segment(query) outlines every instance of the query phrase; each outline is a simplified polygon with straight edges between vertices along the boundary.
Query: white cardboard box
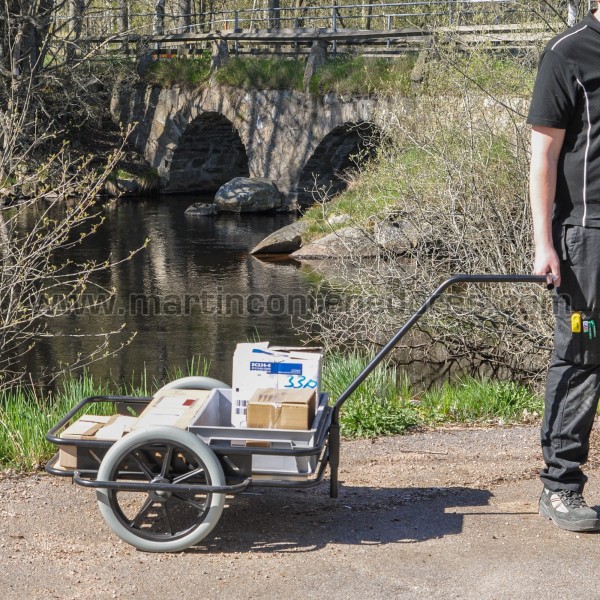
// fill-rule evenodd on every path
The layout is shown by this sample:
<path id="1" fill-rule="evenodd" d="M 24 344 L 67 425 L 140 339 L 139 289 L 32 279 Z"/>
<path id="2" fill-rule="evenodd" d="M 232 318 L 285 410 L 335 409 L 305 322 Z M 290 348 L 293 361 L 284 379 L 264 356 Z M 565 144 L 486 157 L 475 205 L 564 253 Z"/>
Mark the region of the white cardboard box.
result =
<path id="1" fill-rule="evenodd" d="M 269 346 L 268 342 L 260 343 L 241 343 L 237 345 L 233 361 L 232 394 L 232 426 L 245 428 L 247 403 L 256 390 L 263 388 L 286 389 L 313 389 L 319 398 L 323 355 L 322 348 L 304 348 Z"/>
<path id="2" fill-rule="evenodd" d="M 210 390 L 169 389 L 155 397 L 138 418 L 132 429 L 138 429 L 151 426 L 166 425 L 173 426 L 185 429 L 202 407 L 210 394 Z"/>

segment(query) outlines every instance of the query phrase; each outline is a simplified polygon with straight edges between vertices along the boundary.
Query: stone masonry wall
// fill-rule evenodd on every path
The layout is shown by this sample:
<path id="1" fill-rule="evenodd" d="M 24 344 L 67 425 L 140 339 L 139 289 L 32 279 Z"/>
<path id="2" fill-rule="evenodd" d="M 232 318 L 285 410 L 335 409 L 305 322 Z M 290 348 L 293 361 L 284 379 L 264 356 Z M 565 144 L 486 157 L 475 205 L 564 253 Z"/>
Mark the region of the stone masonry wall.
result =
<path id="1" fill-rule="evenodd" d="M 373 122 L 376 118 L 376 102 L 371 98 L 342 98 L 335 94 L 316 96 L 288 90 L 274 91 L 245 91 L 231 88 L 211 87 L 195 90 L 180 88 L 135 87 L 117 89 L 110 105 L 113 118 L 122 123 L 137 123 L 129 140 L 158 171 L 165 191 L 196 191 L 203 171 L 209 180 L 206 190 L 239 174 L 273 179 L 287 197 L 294 197 L 302 171 L 325 136 L 346 123 Z M 217 129 L 211 134 L 211 122 Z M 229 122 L 233 130 L 228 132 Z"/>

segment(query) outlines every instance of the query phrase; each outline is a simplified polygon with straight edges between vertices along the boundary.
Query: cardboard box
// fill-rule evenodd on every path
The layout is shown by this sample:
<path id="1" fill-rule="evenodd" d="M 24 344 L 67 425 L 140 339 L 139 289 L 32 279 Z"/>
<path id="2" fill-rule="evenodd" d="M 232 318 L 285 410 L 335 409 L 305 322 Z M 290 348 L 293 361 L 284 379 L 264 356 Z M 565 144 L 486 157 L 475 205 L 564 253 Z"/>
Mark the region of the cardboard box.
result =
<path id="1" fill-rule="evenodd" d="M 316 400 L 316 394 L 314 390 L 306 389 L 288 389 L 284 390 L 266 389 L 259 389 L 252 396 L 247 406 L 247 428 L 256 428 L 306 430 L 310 429 L 315 416 Z"/>
<path id="2" fill-rule="evenodd" d="M 155 397 L 138 418 L 132 429 L 138 429 L 151 426 L 162 425 L 169 425 L 185 429 L 204 405 L 210 394 L 210 390 L 196 390 L 174 389 L 165 391 L 159 396 Z"/>
<path id="3" fill-rule="evenodd" d="M 232 415 L 231 419 L 233 427 L 246 427 L 246 413 L 248 402 L 257 389 L 304 389 L 313 390 L 318 398 L 320 391 L 323 352 L 321 348 L 302 348 L 270 346 L 268 342 L 261 343 L 241 343 L 237 345 L 233 360 L 232 403 Z"/>
<path id="4" fill-rule="evenodd" d="M 116 441 L 132 430 L 137 421 L 137 417 L 125 415 L 114 415 L 95 433 L 95 439 L 103 440 Z"/>
<path id="5" fill-rule="evenodd" d="M 101 454 L 90 449 L 80 448 L 74 445 L 59 445 L 59 463 L 60 467 L 65 469 L 88 468 L 97 468 L 101 460 Z M 85 440 L 93 440 L 100 429 L 110 421 L 110 416 L 84 415 L 64 430 L 60 436 L 62 439 Z"/>

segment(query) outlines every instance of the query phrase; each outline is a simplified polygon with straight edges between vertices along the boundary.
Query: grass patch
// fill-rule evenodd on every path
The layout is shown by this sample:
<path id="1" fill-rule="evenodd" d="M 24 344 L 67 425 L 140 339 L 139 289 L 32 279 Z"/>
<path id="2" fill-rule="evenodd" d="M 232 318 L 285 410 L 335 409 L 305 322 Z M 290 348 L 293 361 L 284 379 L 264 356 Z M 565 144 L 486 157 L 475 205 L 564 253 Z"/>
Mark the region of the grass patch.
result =
<path id="1" fill-rule="evenodd" d="M 214 80 L 220 84 L 248 90 L 257 89 L 272 89 L 277 90 L 286 89 L 301 90 L 303 86 L 304 65 L 301 61 L 286 59 L 258 58 L 243 58 L 233 57 L 225 65 L 214 74 Z"/>
<path id="2" fill-rule="evenodd" d="M 402 193 L 403 181 L 385 170 L 385 163 L 382 164 L 375 160 L 361 167 L 360 176 L 350 180 L 348 188 L 341 194 L 329 200 L 318 202 L 309 208 L 301 219 L 307 223 L 307 228 L 303 235 L 303 242 L 305 243 L 347 226 L 359 226 L 369 232 L 369 223 L 378 221 L 390 211 L 390 207 L 396 206 Z"/>
<path id="3" fill-rule="evenodd" d="M 151 85 L 158 85 L 162 87 L 168 87 L 177 85 L 188 86 L 197 86 L 208 81 L 210 74 L 210 66 L 211 60 L 210 53 L 204 53 L 193 57 L 181 58 L 162 59 L 151 63 L 143 76 L 144 83 Z"/>
<path id="4" fill-rule="evenodd" d="M 404 57 L 391 59 L 356 57 L 343 57 L 329 60 L 312 78 L 309 87 L 310 93 L 319 94 L 334 92 L 341 94 L 368 94 L 374 92 L 384 93 L 391 92 L 409 94 L 411 87 L 410 74 L 414 64 L 414 57 Z M 289 58 L 231 57 L 229 61 L 212 75 L 215 83 L 247 90 L 265 89 L 263 90 L 304 90 L 303 80 L 305 67 L 305 61 Z M 142 79 L 146 84 L 167 87 L 177 85 L 197 86 L 210 80 L 210 55 L 206 53 L 200 56 L 159 60 L 151 64 Z"/>
<path id="5" fill-rule="evenodd" d="M 467 92 L 472 93 L 500 94 L 504 98 L 511 97 L 530 98 L 532 93 L 536 70 L 529 61 L 500 56 L 496 53 L 486 53 L 482 47 L 479 51 L 463 55 L 446 53 L 438 64 L 434 60 L 428 64 L 428 75 L 426 79 L 426 92 L 432 94 L 452 94 L 452 86 L 448 86 L 448 76 L 454 77 L 459 73 L 464 79 Z"/>
<path id="6" fill-rule="evenodd" d="M 89 396 L 109 394 L 109 386 L 105 384 L 97 384 L 88 375 L 79 379 L 69 380 L 58 392 L 46 398 L 42 398 L 32 387 L 19 387 L 3 394 L 0 398 L 0 465 L 4 468 L 12 468 L 19 471 L 27 471 L 39 468 L 56 452 L 56 448 L 45 440 L 46 432 L 80 400 Z M 108 414 L 108 405 L 94 404 L 89 407 L 89 412 L 95 414 Z"/>
<path id="7" fill-rule="evenodd" d="M 543 401 L 526 387 L 510 382 L 498 382 L 487 380 L 467 379 L 422 393 L 413 388 L 391 363 L 383 363 L 378 366 L 343 406 L 341 413 L 341 434 L 348 438 L 369 438 L 403 433 L 418 426 L 432 426 L 447 422 L 460 423 L 486 422 L 504 424 L 530 422 L 539 418 L 543 409 Z M 141 376 L 119 385 L 108 382 L 97 382 L 89 374 L 67 377 L 55 393 L 42 397 L 31 387 L 21 386 L 0 396 L 0 467 L 23 471 L 30 471 L 41 467 L 57 449 L 44 440 L 47 431 L 78 402 L 85 397 L 101 395 L 117 395 L 150 396 L 163 382 L 149 380 L 143 372 Z M 332 354 L 327 357 L 323 375 L 323 389 L 329 392 L 333 401 L 344 391 L 369 362 L 370 358 L 356 351 L 348 355 Z M 189 375 L 207 375 L 208 363 L 201 361 L 192 361 L 186 368 L 174 370 L 166 379 L 172 380 Z M 100 414 L 112 414 L 113 405 L 91 404 L 85 411 Z"/>
<path id="8" fill-rule="evenodd" d="M 350 438 L 371 437 L 402 433 L 418 424 L 418 415 L 407 399 L 407 392 L 398 388 L 396 369 L 392 366 L 383 364 L 378 366 L 345 403 L 341 411 L 340 419 L 342 435 Z M 336 400 L 370 361 L 358 352 L 346 356 L 332 355 L 326 360 L 323 376 L 323 389 L 330 393 L 332 400 Z"/>
<path id="9" fill-rule="evenodd" d="M 309 82 L 309 91 L 313 94 L 320 95 L 333 92 L 344 95 L 377 93 L 384 95 L 392 94 L 408 96 L 414 94 L 411 76 L 416 60 L 414 55 L 391 58 L 379 58 L 356 56 L 343 56 L 328 59 L 318 70 Z M 425 66 L 425 84 L 419 93 L 452 95 L 447 85 L 447 74 L 460 72 L 468 83 L 468 91 L 501 90 L 503 95 L 525 98 L 530 96 L 533 84 L 532 70 L 530 66 L 519 61 L 480 52 L 466 56 L 456 55 L 432 58 Z M 243 89 L 304 90 L 305 61 L 293 58 L 261 57 L 233 57 L 212 75 L 214 81 L 220 84 Z M 208 82 L 211 77 L 211 58 L 209 51 L 199 55 L 158 60 L 151 63 L 142 77 L 143 83 L 164 87 L 179 86 L 197 86 Z"/>
<path id="10" fill-rule="evenodd" d="M 318 70 L 312 78 L 309 87 L 312 94 L 320 94 L 334 92 L 341 94 L 360 94 L 376 92 L 383 93 L 391 92 L 408 95 L 411 90 L 411 82 L 410 75 L 415 63 L 415 57 L 407 56 L 393 59 L 361 57 L 342 57 L 330 60 Z"/>
<path id="11" fill-rule="evenodd" d="M 497 381 L 470 378 L 451 384 L 445 384 L 424 394 L 420 401 L 419 410 L 424 421 L 429 424 L 444 422 L 493 422 L 497 423 L 528 422 L 535 420 L 543 414 L 543 399 L 524 386 L 511 381 Z"/>

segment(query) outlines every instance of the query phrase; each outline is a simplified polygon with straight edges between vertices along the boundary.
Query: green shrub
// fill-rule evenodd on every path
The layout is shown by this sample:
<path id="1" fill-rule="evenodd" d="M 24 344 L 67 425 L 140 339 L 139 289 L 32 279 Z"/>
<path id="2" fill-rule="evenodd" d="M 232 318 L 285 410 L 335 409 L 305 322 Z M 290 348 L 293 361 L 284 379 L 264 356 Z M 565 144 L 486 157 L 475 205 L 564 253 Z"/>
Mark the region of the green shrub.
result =
<path id="1" fill-rule="evenodd" d="M 371 437 L 403 433 L 418 426 L 430 426 L 448 422 L 463 423 L 497 423 L 504 424 L 537 422 L 543 413 L 543 399 L 526 386 L 512 382 L 466 377 L 456 382 L 449 382 L 424 392 L 409 383 L 406 376 L 398 377 L 398 370 L 390 363 L 384 360 L 365 380 L 342 406 L 340 417 L 342 435 L 352 438 Z M 348 355 L 332 354 L 326 358 L 323 376 L 323 389 L 330 393 L 333 403 L 370 361 L 371 357 L 361 352 L 354 352 Z"/>

